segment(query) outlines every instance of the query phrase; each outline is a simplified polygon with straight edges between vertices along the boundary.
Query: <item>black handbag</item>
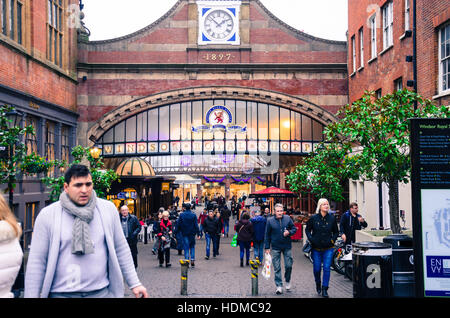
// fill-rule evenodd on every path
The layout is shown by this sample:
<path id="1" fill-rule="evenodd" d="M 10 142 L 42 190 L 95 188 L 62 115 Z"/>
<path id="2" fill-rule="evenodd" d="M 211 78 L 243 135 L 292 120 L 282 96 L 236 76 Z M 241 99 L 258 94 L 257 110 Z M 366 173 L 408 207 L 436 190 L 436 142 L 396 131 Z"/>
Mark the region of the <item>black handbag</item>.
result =
<path id="1" fill-rule="evenodd" d="M 303 246 L 302 251 L 305 253 L 310 253 L 312 248 L 312 247 L 310 243 L 308 239 L 305 244 Z"/>
<path id="2" fill-rule="evenodd" d="M 170 244 L 170 248 L 175 249 L 179 249 L 177 248 L 178 244 L 178 243 L 175 237 L 172 237 L 171 240 Z"/>

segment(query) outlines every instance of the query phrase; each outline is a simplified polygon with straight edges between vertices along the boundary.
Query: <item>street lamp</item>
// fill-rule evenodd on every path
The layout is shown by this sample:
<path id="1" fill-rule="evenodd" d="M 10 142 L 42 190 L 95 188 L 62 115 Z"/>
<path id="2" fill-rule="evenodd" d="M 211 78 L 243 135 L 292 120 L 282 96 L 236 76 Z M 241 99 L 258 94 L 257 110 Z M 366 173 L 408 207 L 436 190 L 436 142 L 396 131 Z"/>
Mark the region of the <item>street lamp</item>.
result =
<path id="1" fill-rule="evenodd" d="M 10 110 L 12 111 L 6 113 L 6 116 L 9 121 L 8 126 L 10 130 L 16 127 L 20 124 L 23 114 L 23 113 L 18 111 L 14 109 Z M 10 174 L 9 177 L 8 181 L 9 199 L 9 206 L 12 212 L 13 210 L 14 212 L 13 201 L 13 191 L 14 175 Z M 12 169 L 13 167 L 14 145 L 10 144 L 9 147 L 9 168 Z M 16 144 L 18 141 L 17 139 Z"/>
<path id="2" fill-rule="evenodd" d="M 99 158 L 102 150 L 100 149 L 96 146 L 95 146 L 89 150 L 90 154 L 93 157 L 91 158 L 97 159 Z"/>

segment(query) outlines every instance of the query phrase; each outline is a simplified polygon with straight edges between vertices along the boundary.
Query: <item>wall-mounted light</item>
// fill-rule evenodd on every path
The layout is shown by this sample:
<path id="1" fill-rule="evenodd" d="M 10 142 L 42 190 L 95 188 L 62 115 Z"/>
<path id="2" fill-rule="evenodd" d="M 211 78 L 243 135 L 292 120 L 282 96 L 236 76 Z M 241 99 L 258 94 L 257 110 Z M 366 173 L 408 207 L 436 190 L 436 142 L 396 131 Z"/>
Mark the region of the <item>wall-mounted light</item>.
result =
<path id="1" fill-rule="evenodd" d="M 93 147 L 89 150 L 90 154 L 92 157 L 92 158 L 97 159 L 99 158 L 101 153 L 101 149 L 100 149 L 96 146 Z"/>

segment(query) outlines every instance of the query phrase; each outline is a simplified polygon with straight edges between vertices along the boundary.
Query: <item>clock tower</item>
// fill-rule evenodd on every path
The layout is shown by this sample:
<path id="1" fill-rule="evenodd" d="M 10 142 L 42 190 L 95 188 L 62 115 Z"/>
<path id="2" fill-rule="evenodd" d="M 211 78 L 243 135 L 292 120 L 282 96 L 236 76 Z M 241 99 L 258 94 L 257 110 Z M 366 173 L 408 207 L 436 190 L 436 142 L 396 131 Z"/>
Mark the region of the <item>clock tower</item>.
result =
<path id="1" fill-rule="evenodd" d="M 240 45 L 239 24 L 240 11 L 241 1 L 233 0 L 198 0 L 197 2 L 199 17 L 198 26 L 199 24 L 198 45 L 224 44 L 227 45 Z"/>

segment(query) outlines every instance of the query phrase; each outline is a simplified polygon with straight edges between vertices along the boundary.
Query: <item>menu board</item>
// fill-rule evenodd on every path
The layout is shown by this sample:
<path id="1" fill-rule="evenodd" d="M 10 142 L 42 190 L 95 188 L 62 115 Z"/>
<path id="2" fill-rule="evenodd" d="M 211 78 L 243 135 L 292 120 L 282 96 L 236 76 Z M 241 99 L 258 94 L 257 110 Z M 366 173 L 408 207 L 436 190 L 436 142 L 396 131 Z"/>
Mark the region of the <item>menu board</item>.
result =
<path id="1" fill-rule="evenodd" d="M 411 149 L 413 196 L 413 216 L 415 225 L 414 230 L 414 239 L 416 247 L 422 247 L 416 253 L 414 258 L 420 262 L 416 275 L 422 272 L 423 276 L 419 276 L 421 283 L 423 296 L 450 297 L 450 119 L 413 119 L 411 127 Z"/>

